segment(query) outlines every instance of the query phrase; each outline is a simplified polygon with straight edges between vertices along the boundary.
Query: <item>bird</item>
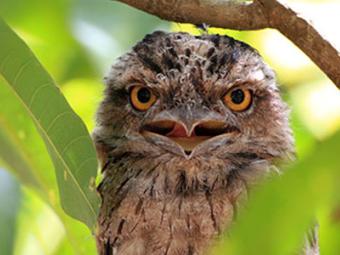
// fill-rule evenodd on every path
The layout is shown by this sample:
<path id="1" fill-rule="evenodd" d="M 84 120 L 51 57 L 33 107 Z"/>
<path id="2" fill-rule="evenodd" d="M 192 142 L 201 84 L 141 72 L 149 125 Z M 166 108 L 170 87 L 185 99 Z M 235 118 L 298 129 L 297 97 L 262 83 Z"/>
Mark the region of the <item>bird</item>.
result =
<path id="1" fill-rule="evenodd" d="M 271 174 L 281 162 L 289 161 L 294 155 L 294 140 L 289 121 L 289 107 L 282 99 L 275 73 L 264 61 L 257 50 L 245 43 L 224 35 L 212 34 L 192 35 L 187 33 L 156 31 L 147 35 L 114 63 L 104 79 L 105 83 L 103 98 L 98 107 L 93 138 L 102 170 L 102 179 L 97 188 L 102 200 L 96 228 L 96 241 L 99 255 L 154 255 L 158 254 L 177 255 L 199 255 L 207 253 L 216 239 L 235 222 L 238 211 L 243 207 L 252 187 Z"/>

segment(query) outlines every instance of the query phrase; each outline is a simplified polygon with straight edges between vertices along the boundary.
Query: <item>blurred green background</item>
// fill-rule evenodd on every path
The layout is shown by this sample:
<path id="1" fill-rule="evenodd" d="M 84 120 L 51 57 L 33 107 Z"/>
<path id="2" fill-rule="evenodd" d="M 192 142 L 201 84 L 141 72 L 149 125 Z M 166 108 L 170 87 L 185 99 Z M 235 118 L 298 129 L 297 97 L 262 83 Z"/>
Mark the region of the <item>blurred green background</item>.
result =
<path id="1" fill-rule="evenodd" d="M 191 25 L 166 22 L 114 1 L 72 0 L 0 0 L 0 16 L 22 37 L 55 80 L 74 109 L 82 117 L 90 132 L 94 126 L 94 114 L 103 90 L 102 78 L 109 69 L 115 58 L 128 50 L 147 33 L 155 30 L 200 32 Z M 0 76 L 0 136 L 4 142 L 0 145 L 0 255 L 81 254 L 95 254 L 95 242 L 88 229 L 83 225 L 65 215 L 59 206 L 54 170 L 44 145 L 29 116 Z M 267 62 L 276 70 L 283 95 L 291 108 L 291 121 L 296 140 L 297 154 L 300 159 L 305 157 L 317 147 L 319 143 L 340 129 L 340 92 L 325 76 L 301 51 L 276 31 L 270 30 L 243 32 L 214 29 L 209 29 L 210 33 L 225 33 L 248 43 L 258 49 Z M 340 36 L 338 32 L 340 1 L 311 1 L 290 1 L 290 3 L 313 21 L 315 25 L 332 43 L 340 48 Z M 324 232 L 330 235 L 332 226 L 325 225 L 330 230 Z"/>

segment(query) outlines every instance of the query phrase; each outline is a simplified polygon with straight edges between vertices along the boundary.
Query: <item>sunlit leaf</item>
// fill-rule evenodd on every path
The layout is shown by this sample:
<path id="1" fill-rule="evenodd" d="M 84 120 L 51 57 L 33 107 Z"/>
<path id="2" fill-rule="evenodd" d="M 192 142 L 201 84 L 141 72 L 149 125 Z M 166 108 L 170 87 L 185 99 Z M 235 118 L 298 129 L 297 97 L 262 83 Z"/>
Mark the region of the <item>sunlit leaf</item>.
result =
<path id="1" fill-rule="evenodd" d="M 95 224 L 99 200 L 94 189 L 94 185 L 97 168 L 97 163 L 94 149 L 88 133 L 84 125 L 79 118 L 70 107 L 52 80 L 28 48 L 10 29 L 3 21 L 0 21 L 0 68 L 0 72 L 17 95 L 17 100 L 21 101 L 34 121 L 46 145 L 55 166 L 62 206 L 67 213 L 76 218 L 86 223 L 89 227 L 93 228 Z"/>
<path id="2" fill-rule="evenodd" d="M 215 251 L 215 254 L 252 254 L 253 251 L 261 251 L 265 248 L 266 254 L 291 254 L 298 251 L 302 247 L 305 233 L 313 222 L 318 208 L 334 208 L 335 204 L 339 201 L 340 190 L 338 181 L 340 177 L 339 153 L 340 149 L 340 131 L 337 134 L 319 145 L 317 149 L 311 154 L 287 169 L 283 175 L 269 182 L 265 185 L 257 190 L 247 206 L 247 210 L 242 214 L 232 230 L 229 239 L 225 236 L 225 240 L 219 244 Z"/>
<path id="3" fill-rule="evenodd" d="M 5 165 L 5 169 L 11 170 L 15 174 L 22 185 L 32 188 L 35 192 L 26 193 L 24 199 L 31 199 L 30 197 L 37 194 L 46 202 L 51 205 L 64 225 L 67 241 L 72 247 L 74 254 L 95 254 L 96 249 L 94 241 L 90 232 L 83 224 L 67 216 L 60 207 L 59 203 L 57 185 L 54 171 L 46 171 L 46 169 L 53 169 L 53 166 L 43 142 L 39 134 L 36 129 L 32 120 L 22 104 L 17 100 L 15 94 L 11 91 L 9 86 L 3 84 L 0 78 L 0 100 L 6 107 L 2 108 L 0 112 L 0 157 L 2 161 L 0 165 Z M 27 228 L 20 224 L 18 230 L 22 236 L 20 242 L 16 244 L 18 251 L 22 249 L 21 245 L 25 244 L 25 238 L 30 238 L 25 233 L 34 226 L 27 226 Z M 35 213 L 39 214 L 39 211 L 34 211 L 33 207 L 37 205 L 29 203 L 33 211 L 31 218 L 35 217 Z M 69 246 L 65 243 L 63 251 Z M 55 253 L 58 254 L 69 254 L 67 253 Z"/>

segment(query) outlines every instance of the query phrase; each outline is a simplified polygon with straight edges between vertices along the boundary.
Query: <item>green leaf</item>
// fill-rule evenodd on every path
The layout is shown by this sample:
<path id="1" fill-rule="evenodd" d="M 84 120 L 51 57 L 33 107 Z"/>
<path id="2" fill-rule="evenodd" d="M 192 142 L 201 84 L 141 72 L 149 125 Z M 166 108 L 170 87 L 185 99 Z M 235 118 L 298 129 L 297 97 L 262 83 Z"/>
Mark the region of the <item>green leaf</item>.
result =
<path id="1" fill-rule="evenodd" d="M 43 141 L 36 129 L 33 121 L 23 105 L 19 101 L 9 86 L 5 85 L 0 76 L 0 100 L 5 106 L 0 111 L 0 160 L 0 164 L 7 170 L 11 170 L 17 177 L 21 184 L 31 189 L 25 189 L 24 205 L 28 204 L 32 211 L 37 203 L 26 202 L 27 198 L 39 195 L 44 201 L 51 205 L 64 225 L 66 235 L 66 239 L 69 245 L 71 245 L 74 252 L 71 254 L 95 254 L 96 250 L 95 243 L 89 230 L 84 224 L 69 217 L 65 213 L 60 207 L 57 197 L 58 194 L 57 183 L 54 171 L 46 171 L 46 169 L 53 169 L 53 165 L 46 149 Z M 34 227 L 30 225 L 23 228 L 19 223 L 18 230 L 20 236 L 24 235 L 26 239 L 16 243 L 16 249 L 26 249 L 20 246 L 30 238 L 28 233 Z M 31 216 L 21 210 L 19 213 L 25 215 L 25 218 L 29 217 L 31 223 L 35 213 L 40 215 L 39 211 L 35 211 Z M 28 224 L 26 219 L 24 222 Z M 24 239 L 21 236 L 20 240 Z"/>
<path id="2" fill-rule="evenodd" d="M 94 148 L 88 132 L 86 128 L 80 119 L 70 107 L 58 88 L 49 75 L 44 69 L 25 44 L 1 19 L 0 21 L 0 72 L 13 90 L 28 112 L 34 121 L 39 132 L 44 140 L 55 167 L 62 207 L 68 214 L 75 218 L 84 222 L 92 229 L 95 225 L 99 201 L 94 186 L 97 168 L 97 162 Z"/>
<path id="3" fill-rule="evenodd" d="M 340 176 L 340 160 L 339 156 L 340 146 L 340 132 L 329 139 L 319 144 L 318 148 L 312 153 L 288 168 L 281 177 L 275 178 L 256 190 L 249 202 L 246 209 L 240 216 L 237 222 L 233 227 L 230 234 L 230 239 L 226 235 L 215 249 L 213 254 L 253 254 L 254 251 L 265 251 L 266 254 L 284 255 L 285 254 L 293 254 L 302 249 L 305 234 L 309 227 L 313 226 L 314 221 L 318 211 L 323 210 L 332 211 L 339 202 L 340 190 L 339 184 Z M 324 227 L 320 225 L 320 230 Z M 326 248 L 330 250 L 331 246 Z"/>

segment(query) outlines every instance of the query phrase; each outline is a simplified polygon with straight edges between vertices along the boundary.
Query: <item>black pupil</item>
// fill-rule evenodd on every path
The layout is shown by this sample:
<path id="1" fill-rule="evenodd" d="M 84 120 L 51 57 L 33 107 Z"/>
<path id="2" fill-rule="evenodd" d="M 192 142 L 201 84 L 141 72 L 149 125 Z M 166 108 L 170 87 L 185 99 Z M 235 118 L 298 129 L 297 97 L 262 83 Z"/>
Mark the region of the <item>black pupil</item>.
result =
<path id="1" fill-rule="evenodd" d="M 241 104 L 244 100 L 245 96 L 243 91 L 241 89 L 237 89 L 233 91 L 232 90 L 231 96 L 232 102 L 236 104 Z"/>
<path id="2" fill-rule="evenodd" d="M 149 90 L 145 88 L 141 88 L 138 92 L 137 95 L 138 99 L 141 103 L 145 103 L 149 102 L 151 98 L 151 94 Z"/>

